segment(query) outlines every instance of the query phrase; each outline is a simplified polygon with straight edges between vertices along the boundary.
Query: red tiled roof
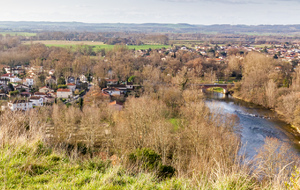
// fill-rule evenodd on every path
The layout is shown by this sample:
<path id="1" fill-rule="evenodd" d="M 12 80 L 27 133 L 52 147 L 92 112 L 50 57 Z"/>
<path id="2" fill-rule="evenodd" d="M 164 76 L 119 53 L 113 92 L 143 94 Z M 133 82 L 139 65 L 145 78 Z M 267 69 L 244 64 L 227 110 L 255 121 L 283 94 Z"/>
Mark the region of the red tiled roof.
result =
<path id="1" fill-rule="evenodd" d="M 58 89 L 57 92 L 71 92 L 71 90 L 69 89 Z"/>
<path id="2" fill-rule="evenodd" d="M 68 83 L 67 86 L 77 86 L 73 83 Z"/>

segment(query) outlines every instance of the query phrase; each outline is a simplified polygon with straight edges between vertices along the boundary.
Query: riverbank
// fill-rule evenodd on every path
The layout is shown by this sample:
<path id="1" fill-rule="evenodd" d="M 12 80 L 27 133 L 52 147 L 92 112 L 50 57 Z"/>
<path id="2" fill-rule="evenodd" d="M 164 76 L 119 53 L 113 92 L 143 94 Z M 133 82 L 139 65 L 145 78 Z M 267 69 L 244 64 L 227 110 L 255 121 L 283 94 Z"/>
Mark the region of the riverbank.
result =
<path id="1" fill-rule="evenodd" d="M 275 112 L 275 113 L 279 115 L 280 119 L 281 119 L 285 122 L 290 125 L 290 127 L 296 130 L 296 132 L 300 134 L 300 128 L 296 126 L 292 123 L 288 122 L 288 121 L 285 115 L 280 111 L 276 109 L 272 109 L 264 107 L 265 106 L 259 105 L 265 108 L 266 109 L 268 109 Z M 233 92 L 232 97 L 246 102 L 256 104 L 254 103 L 250 100 L 237 95 L 238 94 L 234 93 Z"/>

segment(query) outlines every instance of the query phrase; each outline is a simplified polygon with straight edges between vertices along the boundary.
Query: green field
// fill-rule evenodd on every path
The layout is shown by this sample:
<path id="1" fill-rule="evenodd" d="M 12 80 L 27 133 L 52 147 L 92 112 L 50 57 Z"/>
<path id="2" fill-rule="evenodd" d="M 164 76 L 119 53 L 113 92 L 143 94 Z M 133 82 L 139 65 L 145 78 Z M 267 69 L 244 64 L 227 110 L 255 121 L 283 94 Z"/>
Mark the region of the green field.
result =
<path id="1" fill-rule="evenodd" d="M 28 37 L 32 36 L 36 36 L 36 33 L 22 32 L 0 32 L 1 35 L 7 35 L 8 34 L 12 36 L 24 36 Z"/>
<path id="2" fill-rule="evenodd" d="M 113 49 L 115 45 L 107 45 L 102 43 L 104 42 L 99 42 L 81 41 L 33 41 L 31 42 L 27 42 L 23 43 L 28 45 L 32 43 L 40 43 L 44 44 L 49 47 L 53 46 L 58 47 L 73 47 L 77 45 L 87 45 L 92 46 L 94 51 L 101 50 L 99 49 L 104 49 L 108 50 Z M 170 48 L 170 45 L 158 45 L 147 44 L 143 45 L 130 45 L 126 46 L 130 49 L 136 49 L 134 50 L 145 49 L 150 49 L 148 48 L 155 49 L 160 49 L 164 47 L 165 48 Z"/>

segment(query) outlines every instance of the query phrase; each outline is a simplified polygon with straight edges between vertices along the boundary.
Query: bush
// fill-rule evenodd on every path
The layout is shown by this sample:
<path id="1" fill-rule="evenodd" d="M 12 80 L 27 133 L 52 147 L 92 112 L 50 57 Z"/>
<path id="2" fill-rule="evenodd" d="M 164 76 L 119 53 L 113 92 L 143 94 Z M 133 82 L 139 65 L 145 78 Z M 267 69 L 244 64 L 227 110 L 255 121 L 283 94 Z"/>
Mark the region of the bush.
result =
<path id="1" fill-rule="evenodd" d="M 129 161 L 133 164 L 137 163 L 135 164 L 141 165 L 143 170 L 149 170 L 151 171 L 157 168 L 159 165 L 161 161 L 161 156 L 154 151 L 148 148 L 144 148 L 142 149 L 137 149 L 135 152 L 130 154 L 129 157 Z"/>
<path id="2" fill-rule="evenodd" d="M 58 85 L 58 88 L 61 88 L 66 89 L 67 87 L 67 85 Z"/>
<path id="3" fill-rule="evenodd" d="M 159 179 L 163 179 L 170 178 L 174 176 L 176 170 L 175 168 L 171 166 L 163 165 L 162 162 L 161 155 L 157 154 L 154 150 L 147 148 L 143 148 L 141 149 L 137 149 L 133 154 L 132 152 L 129 156 L 129 160 L 131 164 L 136 164 L 138 167 L 141 166 L 141 169 L 147 171 L 156 171 L 157 176 Z"/>

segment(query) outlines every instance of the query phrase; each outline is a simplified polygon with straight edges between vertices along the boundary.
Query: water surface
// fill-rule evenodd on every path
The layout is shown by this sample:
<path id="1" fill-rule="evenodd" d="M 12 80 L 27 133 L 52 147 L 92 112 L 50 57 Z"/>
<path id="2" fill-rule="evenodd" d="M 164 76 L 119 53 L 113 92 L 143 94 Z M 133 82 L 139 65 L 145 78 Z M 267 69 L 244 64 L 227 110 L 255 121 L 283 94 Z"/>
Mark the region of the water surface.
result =
<path id="1" fill-rule="evenodd" d="M 223 94 L 215 92 L 209 92 L 205 95 L 207 96 L 206 103 L 213 112 L 216 109 L 221 110 L 221 113 L 230 114 L 234 114 L 238 117 L 239 121 L 239 128 L 238 133 L 241 135 L 242 151 L 246 153 L 246 158 L 251 158 L 256 155 L 258 149 L 262 147 L 266 138 L 271 137 L 276 138 L 291 145 L 293 150 L 300 155 L 300 134 L 289 125 L 279 118 L 281 117 L 273 111 L 264 108 L 260 106 L 237 99 L 230 96 L 226 96 Z"/>

